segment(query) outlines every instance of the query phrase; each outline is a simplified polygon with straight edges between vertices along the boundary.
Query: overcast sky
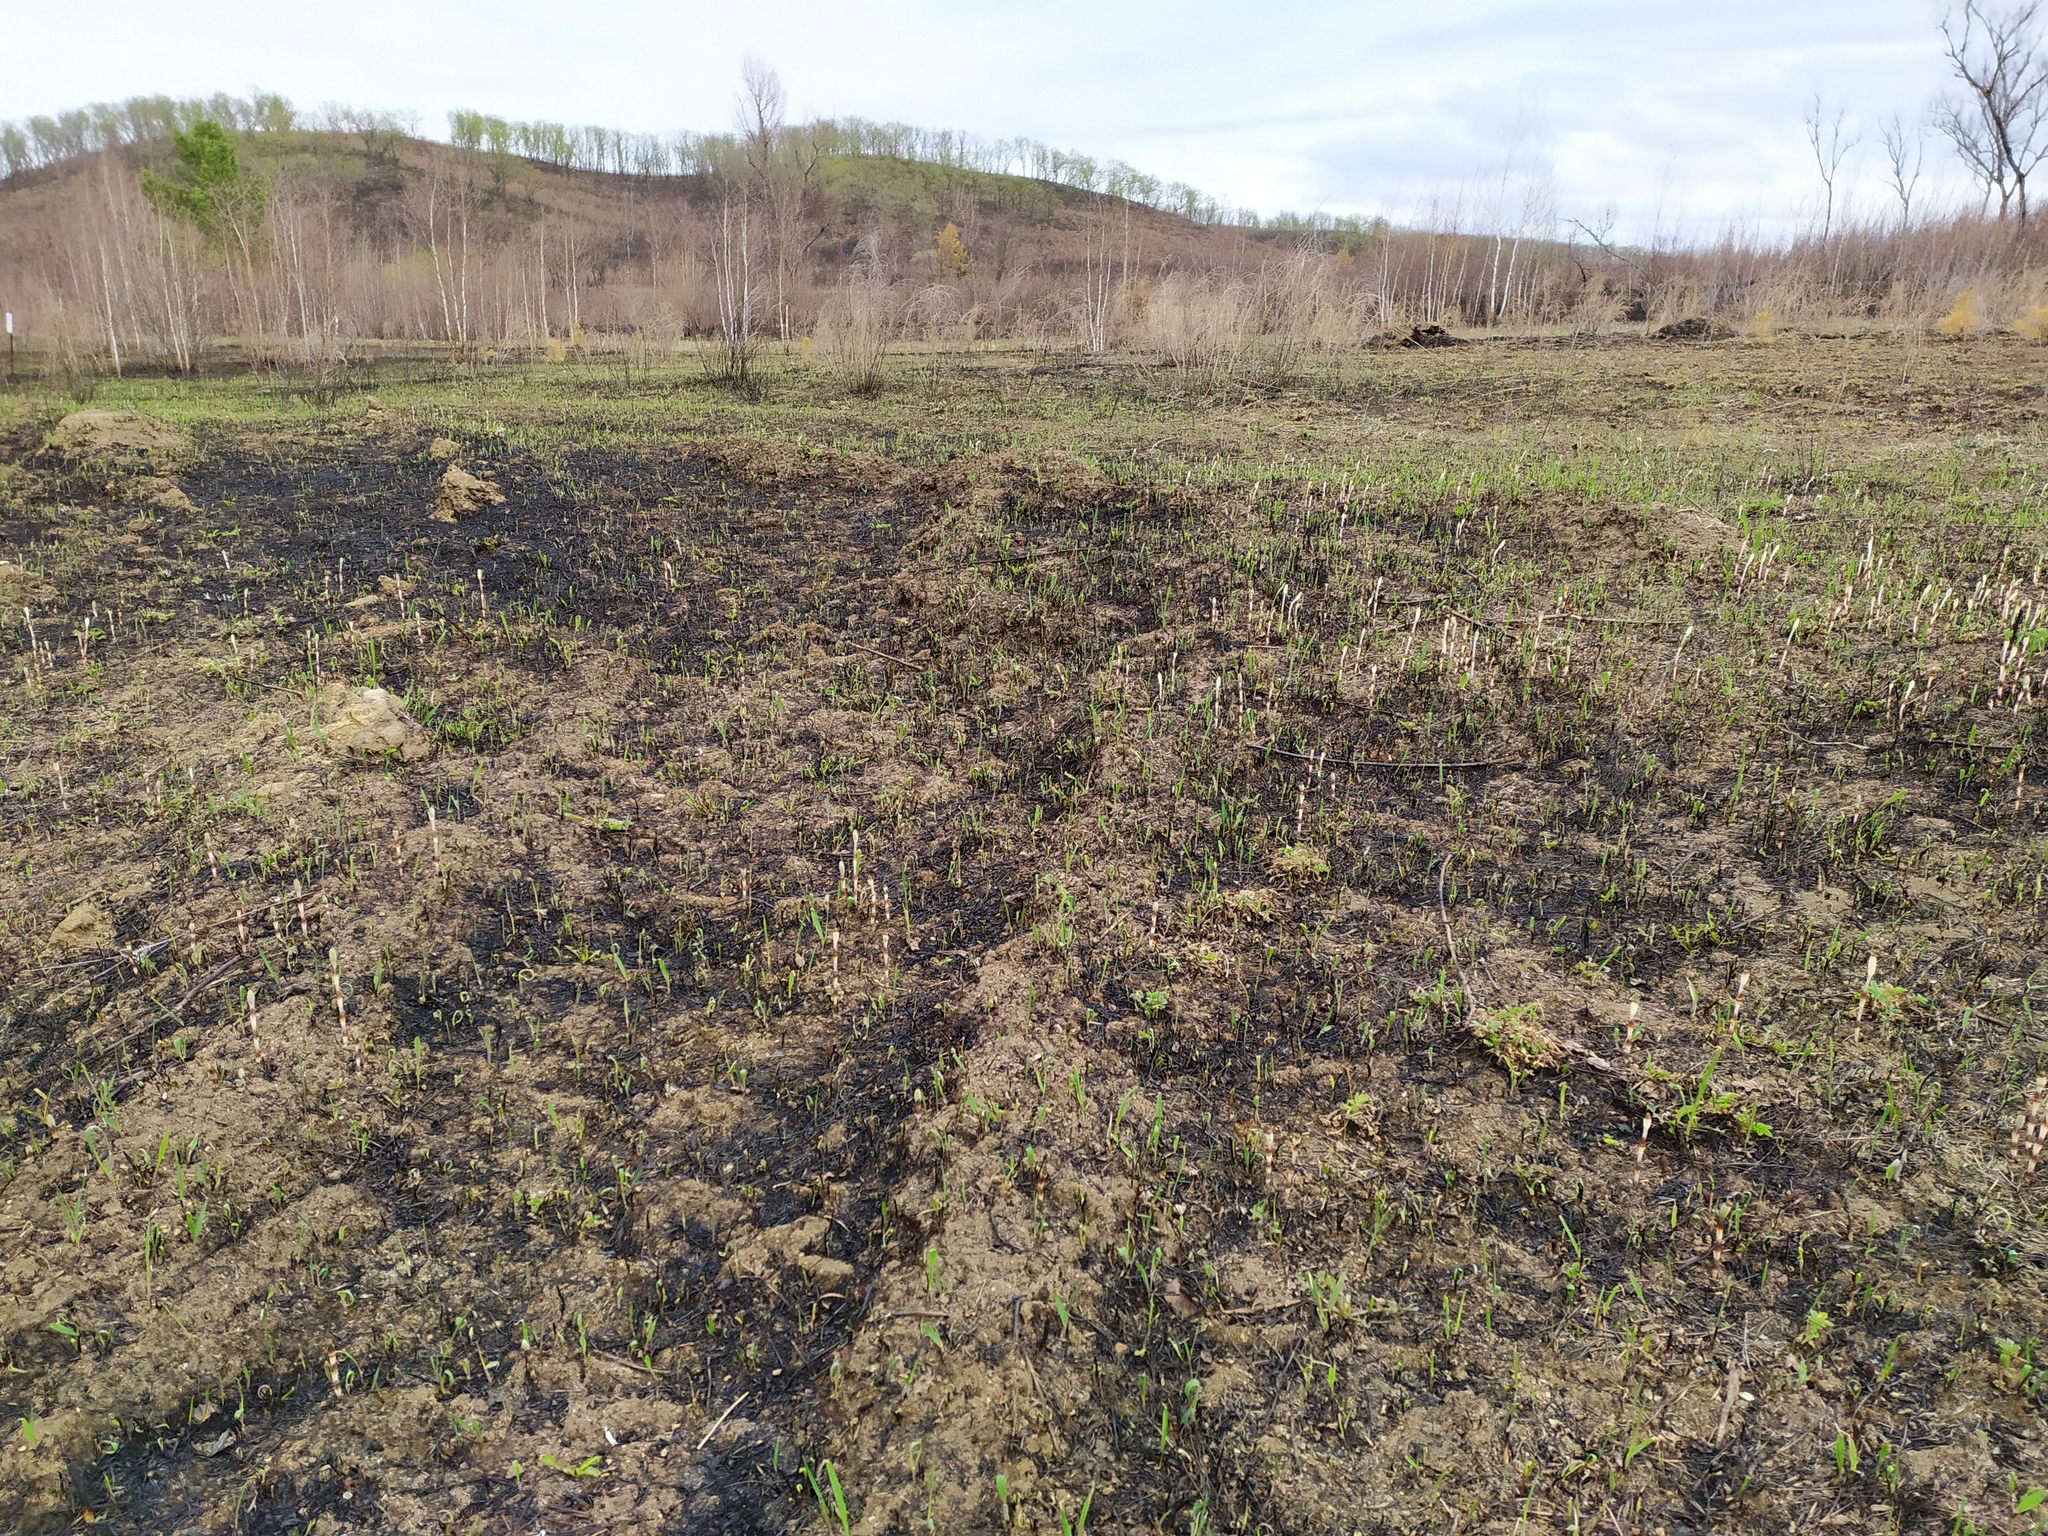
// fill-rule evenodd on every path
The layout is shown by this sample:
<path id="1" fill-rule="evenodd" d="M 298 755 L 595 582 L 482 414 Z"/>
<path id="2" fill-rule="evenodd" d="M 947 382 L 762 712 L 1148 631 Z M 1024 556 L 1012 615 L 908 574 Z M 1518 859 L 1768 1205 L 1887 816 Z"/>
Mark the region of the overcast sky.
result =
<path id="1" fill-rule="evenodd" d="M 320 7 L 240 0 L 169 6 L 161 0 L 95 0 L 88 25 L 70 5 L 0 0 L 0 118 L 137 94 L 277 90 L 306 108 L 330 100 L 415 111 L 437 136 L 451 107 L 643 130 L 725 128 L 742 54 L 753 51 L 781 71 L 795 115 L 846 114 L 1036 139 L 1131 164 L 1269 214 L 1284 209 L 1415 217 L 1433 200 L 1479 209 L 1496 196 L 1504 166 L 1549 181 L 1558 213 L 1598 225 L 1611 207 L 1617 236 L 1708 233 L 1730 223 L 1781 234 L 1812 214 L 1819 189 L 1800 119 L 1816 91 L 1863 133 L 1849 166 L 1858 205 L 1876 212 L 1887 197 L 1876 124 L 1893 111 L 1918 121 L 1944 84 L 1936 5 L 1926 0 L 1733 0 L 1680 6 L 1643 0 L 1484 0 L 1121 4 L 1099 0 L 930 0 L 556 3 L 357 0 Z M 1928 180 L 1962 194 L 1949 156 L 1928 141 Z"/>

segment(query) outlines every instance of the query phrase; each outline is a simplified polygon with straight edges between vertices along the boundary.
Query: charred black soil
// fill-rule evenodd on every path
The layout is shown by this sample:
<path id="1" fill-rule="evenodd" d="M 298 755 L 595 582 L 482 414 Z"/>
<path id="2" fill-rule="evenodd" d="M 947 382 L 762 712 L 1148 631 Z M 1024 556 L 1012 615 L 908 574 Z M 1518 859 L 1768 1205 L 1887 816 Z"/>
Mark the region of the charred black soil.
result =
<path id="1" fill-rule="evenodd" d="M 252 420 L 186 403 L 189 451 L 66 457 L 44 440 L 57 408 L 9 417 L 0 598 L 32 617 L 6 631 L 4 1141 L 0 1518 L 17 1530 L 1141 1531 L 2029 1529 L 2043 1469 L 2031 1355 L 2045 1332 L 2036 1156 L 2048 1128 L 2034 1000 L 2043 928 L 2038 713 L 2047 638 L 2036 404 L 1979 387 L 2006 438 L 1855 437 L 1841 357 L 1812 355 L 1826 422 L 1714 424 L 1725 361 L 1649 347 L 1591 357 L 1387 355 L 1382 376 L 1333 395 L 1190 402 L 1160 386 L 1015 378 L 821 413 L 800 433 L 771 401 L 663 432 L 599 437 L 606 400 L 532 408 L 459 390 Z M 449 461 L 505 496 L 457 524 L 430 516 Z M 1693 415 L 1643 421 L 1642 370 L 1671 372 Z M 1487 378 L 1531 420 L 1483 431 L 1463 418 Z M 1992 363 L 1938 358 L 1951 401 Z M 1071 413 L 1063 451 L 1018 399 Z"/>

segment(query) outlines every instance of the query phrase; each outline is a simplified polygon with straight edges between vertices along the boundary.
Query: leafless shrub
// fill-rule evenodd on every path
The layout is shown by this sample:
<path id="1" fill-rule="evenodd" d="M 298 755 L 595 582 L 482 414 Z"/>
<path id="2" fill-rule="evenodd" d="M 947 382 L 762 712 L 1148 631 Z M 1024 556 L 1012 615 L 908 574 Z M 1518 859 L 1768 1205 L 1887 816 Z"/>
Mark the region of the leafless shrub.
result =
<path id="1" fill-rule="evenodd" d="M 919 287 L 903 309 L 904 324 L 928 342 L 945 342 L 955 340 L 964 313 L 963 292 L 956 284 L 933 283 Z"/>
<path id="2" fill-rule="evenodd" d="M 1143 313 L 1141 334 L 1145 344 L 1185 374 L 1213 376 L 1233 370 L 1241 362 L 1249 342 L 1250 296 L 1245 286 L 1221 274 L 1192 274 L 1170 273 L 1148 294 Z"/>
<path id="3" fill-rule="evenodd" d="M 1276 378 L 1290 377 L 1310 353 L 1339 337 L 1345 307 L 1334 298 L 1328 260 L 1305 243 L 1281 263 L 1262 272 L 1258 297 L 1263 329 L 1267 337 L 1264 362 Z"/>
<path id="4" fill-rule="evenodd" d="M 1830 120 L 1820 93 L 1816 92 L 1803 118 L 1806 135 L 1824 191 L 1824 208 L 1821 237 L 1825 243 L 1833 233 L 1837 187 L 1844 162 L 1860 141 L 1860 133 L 1846 128 L 1847 109 L 1838 107 Z"/>
<path id="5" fill-rule="evenodd" d="M 881 268 L 879 239 L 871 234 L 862 240 L 853 264 L 822 307 L 817 332 L 818 346 L 833 371 L 849 389 L 861 394 L 877 393 L 882 385 L 882 367 L 893 326 L 893 302 L 890 284 Z"/>
<path id="6" fill-rule="evenodd" d="M 657 299 L 641 309 L 621 339 L 620 354 L 628 380 L 635 371 L 647 374 L 674 354 L 683 331 L 681 318 L 669 303 Z"/>
<path id="7" fill-rule="evenodd" d="M 1913 214 L 1913 201 L 1922 175 L 1924 160 L 1924 141 L 1920 125 L 1908 125 L 1896 111 L 1879 126 L 1887 165 L 1887 185 L 1900 203 L 1900 229 L 1911 228 Z"/>
<path id="8" fill-rule="evenodd" d="M 715 375 L 742 387 L 752 382 L 755 363 L 760 351 L 759 308 L 763 300 L 762 275 L 750 201 L 743 195 L 728 195 L 722 203 L 712 254 L 717 303 L 719 345 L 712 359 Z"/>
<path id="9" fill-rule="evenodd" d="M 1078 219 L 1081 279 L 1072 310 L 1081 343 L 1088 352 L 1098 355 L 1108 350 L 1131 297 L 1130 209 L 1117 207 L 1099 197 L 1091 200 Z"/>

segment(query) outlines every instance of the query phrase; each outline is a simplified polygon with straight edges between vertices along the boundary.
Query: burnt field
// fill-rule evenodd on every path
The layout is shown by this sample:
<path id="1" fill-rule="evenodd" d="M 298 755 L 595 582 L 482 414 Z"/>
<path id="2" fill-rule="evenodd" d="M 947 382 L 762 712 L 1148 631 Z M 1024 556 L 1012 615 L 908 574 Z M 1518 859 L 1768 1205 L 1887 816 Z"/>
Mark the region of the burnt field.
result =
<path id="1" fill-rule="evenodd" d="M 2028 1530 L 2048 1514 L 2034 1386 L 2043 1308 L 2042 699 L 2048 616 L 2034 353 L 1789 338 L 1777 346 L 1502 347 L 1375 358 L 1345 376 L 1223 393 L 1142 368 L 922 363 L 864 402 L 793 369 L 749 402 L 694 380 L 542 372 L 391 379 L 329 407 L 248 382 L 106 386 L 98 419 L 34 396 L 0 406 L 0 630 L 2 1229 L 0 1523 L 29 1530 L 912 1531 Z"/>

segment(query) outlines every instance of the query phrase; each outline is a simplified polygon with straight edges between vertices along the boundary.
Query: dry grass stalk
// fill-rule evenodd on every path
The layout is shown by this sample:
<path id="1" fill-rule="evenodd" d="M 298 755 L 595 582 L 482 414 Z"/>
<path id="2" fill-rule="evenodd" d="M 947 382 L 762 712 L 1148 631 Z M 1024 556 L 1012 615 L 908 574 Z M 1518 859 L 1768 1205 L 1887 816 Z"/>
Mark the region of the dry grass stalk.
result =
<path id="1" fill-rule="evenodd" d="M 2024 1155 L 2023 1175 L 2029 1177 L 2035 1173 L 2044 1150 L 2048 1148 L 2048 1071 L 2038 1071 L 2028 1094 L 2026 1112 L 2012 1132 L 2011 1151 L 2016 1162 Z"/>
<path id="2" fill-rule="evenodd" d="M 836 376 L 855 394 L 872 395 L 882 388 L 883 366 L 895 322 L 892 288 L 880 268 L 879 240 L 872 235 L 863 241 L 855 262 L 838 287 L 829 294 L 820 310 L 816 342 Z"/>

